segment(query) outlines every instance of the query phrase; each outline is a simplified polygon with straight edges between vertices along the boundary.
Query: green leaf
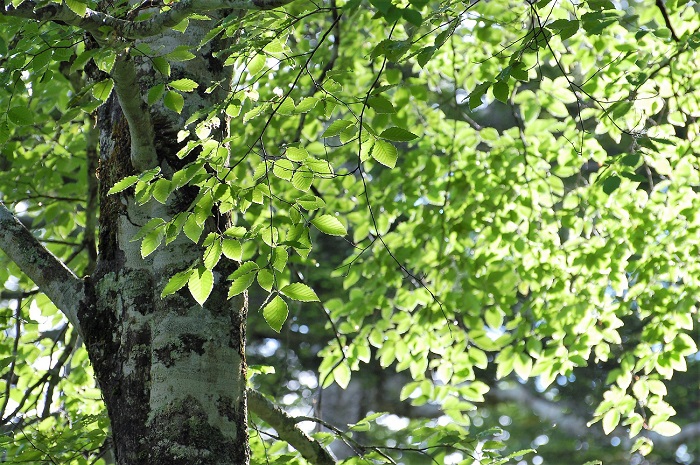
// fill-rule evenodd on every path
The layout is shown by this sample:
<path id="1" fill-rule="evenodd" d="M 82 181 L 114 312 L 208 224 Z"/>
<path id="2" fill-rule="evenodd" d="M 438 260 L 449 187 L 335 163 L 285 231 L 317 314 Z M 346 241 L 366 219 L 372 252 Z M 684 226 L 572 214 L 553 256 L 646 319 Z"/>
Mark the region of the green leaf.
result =
<path id="1" fill-rule="evenodd" d="M 681 432 L 681 428 L 676 424 L 670 421 L 663 421 L 653 427 L 652 430 L 662 436 L 668 437 L 677 435 Z"/>
<path id="2" fill-rule="evenodd" d="M 610 434 L 615 428 L 618 424 L 620 419 L 620 412 L 615 408 L 607 411 L 603 417 L 602 422 L 603 429 L 606 434 Z"/>
<path id="3" fill-rule="evenodd" d="M 94 84 L 92 88 L 92 93 L 95 98 L 102 101 L 106 101 L 110 94 L 113 88 L 113 83 L 112 79 L 106 79 L 101 81 Z"/>
<path id="4" fill-rule="evenodd" d="M 290 160 L 284 158 L 280 158 L 275 161 L 272 170 L 274 175 L 279 178 L 287 181 L 291 180 L 294 173 L 294 166 Z"/>
<path id="5" fill-rule="evenodd" d="M 166 55 L 167 58 L 172 61 L 187 61 L 196 57 L 189 49 L 190 47 L 186 45 L 179 45 L 171 52 Z"/>
<path id="6" fill-rule="evenodd" d="M 77 15 L 81 17 L 85 16 L 87 9 L 87 4 L 83 3 L 76 0 L 64 0 L 67 7 Z"/>
<path id="7" fill-rule="evenodd" d="M 340 119 L 332 122 L 324 132 L 321 137 L 326 138 L 335 136 L 339 134 L 348 127 L 353 124 L 351 121 L 348 121 Z"/>
<path id="8" fill-rule="evenodd" d="M 292 147 L 288 147 L 284 155 L 290 160 L 296 162 L 301 162 L 308 158 L 309 154 L 306 149 L 302 148 Z"/>
<path id="9" fill-rule="evenodd" d="M 367 105 L 378 113 L 388 113 L 386 114 L 396 113 L 396 110 L 391 102 L 386 98 L 382 96 L 372 96 L 367 99 Z"/>
<path id="10" fill-rule="evenodd" d="M 133 236 L 130 240 L 130 242 L 135 242 L 141 240 L 157 228 L 165 224 L 164 220 L 160 218 L 153 218 L 144 225 L 139 229 L 138 233 Z"/>
<path id="11" fill-rule="evenodd" d="M 207 248 L 204 253 L 204 266 L 208 269 L 213 269 L 219 261 L 221 257 L 222 253 L 222 245 L 220 240 L 217 237 Z"/>
<path id="12" fill-rule="evenodd" d="M 237 261 L 241 261 L 242 255 L 242 247 L 240 241 L 235 239 L 225 238 L 223 241 L 222 248 L 223 254 L 229 259 Z"/>
<path id="13" fill-rule="evenodd" d="M 319 299 L 315 292 L 307 285 L 303 283 L 292 283 L 280 289 L 280 293 L 290 298 L 291 299 L 304 302 L 319 301 Z"/>
<path id="14" fill-rule="evenodd" d="M 421 26 L 423 22 L 423 18 L 420 12 L 413 9 L 403 9 L 402 14 L 403 18 L 417 27 Z"/>
<path id="15" fill-rule="evenodd" d="M 263 316 L 271 328 L 275 331 L 279 333 L 288 315 L 288 307 L 286 302 L 279 296 L 275 296 L 263 309 Z"/>
<path id="16" fill-rule="evenodd" d="M 192 242 L 197 243 L 199 242 L 199 239 L 203 231 L 203 225 L 198 224 L 195 214 L 190 214 L 187 219 L 183 227 L 185 234 Z"/>
<path id="17" fill-rule="evenodd" d="M 163 100 L 166 107 L 174 111 L 179 114 L 182 110 L 184 106 L 184 99 L 182 95 L 177 92 L 171 90 L 166 93 Z"/>
<path id="18" fill-rule="evenodd" d="M 274 276 L 272 272 L 265 268 L 259 271 L 257 275 L 257 281 L 261 288 L 269 292 L 271 292 L 274 282 Z"/>
<path id="19" fill-rule="evenodd" d="M 191 92 L 196 89 L 200 85 L 198 83 L 190 79 L 183 78 L 178 80 L 172 81 L 167 85 L 176 90 L 184 92 Z"/>
<path id="20" fill-rule="evenodd" d="M 324 214 L 312 220 L 311 223 L 320 231 L 326 234 L 336 236 L 345 236 L 347 232 L 346 228 L 342 224 L 336 217 L 328 214 Z"/>
<path id="21" fill-rule="evenodd" d="M 508 103 L 509 98 L 510 94 L 510 90 L 507 82 L 503 81 L 497 81 L 493 86 L 493 93 L 495 98 L 500 101 L 504 103 Z"/>
<path id="22" fill-rule="evenodd" d="M 256 271 L 252 271 L 247 273 L 242 274 L 234 279 L 233 280 L 229 288 L 228 297 L 229 299 L 235 296 L 240 294 L 248 289 L 255 279 L 256 275 Z"/>
<path id="23" fill-rule="evenodd" d="M 246 261 L 239 266 L 234 272 L 229 275 L 228 279 L 234 280 L 246 274 L 250 273 L 257 272 L 259 268 L 255 262 L 250 261 Z"/>
<path id="24" fill-rule="evenodd" d="M 159 227 L 146 235 L 143 239 L 141 245 L 141 252 L 142 258 L 145 258 L 155 251 L 162 241 L 165 234 L 165 231 L 163 227 Z"/>
<path id="25" fill-rule="evenodd" d="M 293 99 L 287 96 L 282 102 L 277 105 L 277 113 L 283 115 L 290 115 L 294 113 L 295 107 Z"/>
<path id="26" fill-rule="evenodd" d="M 632 154 L 625 155 L 621 160 L 620 163 L 623 165 L 631 167 L 636 167 L 641 160 L 641 158 L 640 154 L 636 153 Z"/>
<path id="27" fill-rule="evenodd" d="M 8 125 L 7 121 L 0 121 L 0 144 L 4 144 L 8 139 L 10 135 L 9 125 Z"/>
<path id="28" fill-rule="evenodd" d="M 189 19 L 191 18 L 186 18 L 181 21 L 175 25 L 171 27 L 173 31 L 174 30 L 183 33 L 185 32 L 189 24 Z"/>
<path id="29" fill-rule="evenodd" d="M 287 250 L 283 247 L 277 247 L 273 249 L 273 255 L 272 264 L 274 269 L 278 271 L 283 272 L 286 268 L 287 263 L 289 256 Z"/>
<path id="30" fill-rule="evenodd" d="M 377 140 L 374 144 L 372 151 L 372 157 L 377 161 L 385 166 L 389 168 L 394 168 L 398 157 L 398 153 L 396 147 L 389 142 L 381 140 Z"/>
<path id="31" fill-rule="evenodd" d="M 191 270 L 187 270 L 185 271 L 177 273 L 171 277 L 161 293 L 161 298 L 174 293 L 181 289 L 189 281 L 190 275 L 194 272 Z"/>
<path id="32" fill-rule="evenodd" d="M 620 186 L 621 180 L 619 176 L 613 175 L 604 180 L 602 184 L 604 192 L 609 195 L 613 192 Z"/>
<path id="33" fill-rule="evenodd" d="M 240 226 L 233 226 L 224 231 L 224 235 L 236 238 L 240 238 L 244 237 L 247 231 L 246 227 Z"/>
<path id="34" fill-rule="evenodd" d="M 266 63 L 266 59 L 265 55 L 261 54 L 257 54 L 256 56 L 251 59 L 247 66 L 247 69 L 250 75 L 253 76 L 257 74 L 262 70 Z"/>
<path id="35" fill-rule="evenodd" d="M 292 185 L 297 189 L 304 192 L 308 191 L 310 187 L 313 182 L 314 177 L 314 173 L 306 168 L 301 168 L 296 171 L 292 177 Z"/>
<path id="36" fill-rule="evenodd" d="M 316 106 L 319 101 L 318 97 L 307 97 L 300 100 L 295 109 L 295 113 L 305 113 L 311 110 Z"/>
<path id="37" fill-rule="evenodd" d="M 487 91 L 491 87 L 492 83 L 487 81 L 477 85 L 474 90 L 470 93 L 469 98 L 469 109 L 474 110 L 482 104 L 481 98 Z"/>
<path id="38" fill-rule="evenodd" d="M 153 186 L 152 195 L 159 203 L 164 204 L 172 191 L 171 181 L 164 179 L 158 179 Z"/>
<path id="39" fill-rule="evenodd" d="M 206 268 L 200 267 L 191 274 L 188 281 L 188 287 L 193 297 L 200 305 L 204 304 L 213 289 L 213 285 L 214 279 L 212 271 Z"/>
<path id="40" fill-rule="evenodd" d="M 165 89 L 165 84 L 161 83 L 161 84 L 156 85 L 149 89 L 147 96 L 147 101 L 150 106 L 159 100 L 163 94 Z"/>
<path id="41" fill-rule="evenodd" d="M 393 141 L 403 142 L 410 141 L 417 138 L 418 136 L 404 129 L 397 127 L 392 127 L 383 131 L 380 135 L 381 138 Z"/>
<path id="42" fill-rule="evenodd" d="M 34 121 L 33 113 L 28 106 L 16 106 L 11 108 L 7 113 L 8 117 L 10 121 L 17 125 L 23 126 L 32 125 Z"/>
<path id="43" fill-rule="evenodd" d="M 152 57 L 151 61 L 155 69 L 162 75 L 166 77 L 169 77 L 171 73 L 171 68 L 170 64 L 166 58 L 162 57 Z"/>
<path id="44" fill-rule="evenodd" d="M 119 181 L 112 186 L 108 191 L 108 195 L 110 195 L 121 192 L 134 185 L 139 179 L 137 175 L 133 175 L 125 178 Z"/>
<path id="45" fill-rule="evenodd" d="M 417 55 L 417 62 L 423 69 L 436 52 L 436 46 L 430 46 L 428 47 L 424 47 Z"/>
<path id="46" fill-rule="evenodd" d="M 313 195 L 309 194 L 304 196 L 297 199 L 297 204 L 301 206 L 304 210 L 312 211 L 320 208 L 324 206 L 325 202 L 320 198 Z"/>
<path id="47" fill-rule="evenodd" d="M 333 376 L 336 382 L 341 389 L 346 389 L 348 385 L 351 378 L 351 370 L 347 363 L 340 363 L 333 372 Z"/>

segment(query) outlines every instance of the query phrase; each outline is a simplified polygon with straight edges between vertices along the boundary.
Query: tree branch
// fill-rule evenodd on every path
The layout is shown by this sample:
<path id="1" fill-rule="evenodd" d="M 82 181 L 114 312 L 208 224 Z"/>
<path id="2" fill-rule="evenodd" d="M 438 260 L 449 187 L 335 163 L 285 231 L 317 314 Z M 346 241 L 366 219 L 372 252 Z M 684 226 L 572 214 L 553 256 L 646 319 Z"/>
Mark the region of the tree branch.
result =
<path id="1" fill-rule="evenodd" d="M 119 36 L 131 39 L 149 37 L 159 34 L 168 28 L 175 26 L 191 14 L 225 9 L 236 10 L 268 10 L 280 7 L 292 2 L 294 0 L 181 0 L 173 5 L 170 10 L 160 13 L 145 21 L 136 22 L 128 21 L 116 32 Z"/>
<path id="2" fill-rule="evenodd" d="M 81 332 L 77 312 L 79 304 L 85 297 L 84 284 L 69 268 L 48 250 L 27 230 L 4 204 L 0 201 L 0 248 L 47 296 L 65 315 L 77 331 Z"/>
<path id="3" fill-rule="evenodd" d="M 673 27 L 667 10 L 663 1 L 664 0 L 656 0 L 655 4 L 659 10 L 664 20 L 666 26 L 670 31 L 672 39 L 676 42 L 681 42 L 675 31 Z"/>
<path id="4" fill-rule="evenodd" d="M 78 27 L 93 34 L 96 39 L 107 40 L 115 35 L 125 39 L 136 39 L 150 37 L 161 33 L 167 29 L 176 25 L 191 14 L 224 9 L 241 10 L 270 10 L 290 3 L 294 0 L 182 0 L 172 5 L 169 10 L 157 14 L 145 21 L 135 21 L 120 19 L 104 13 L 88 9 L 82 18 L 64 5 L 51 4 L 39 7 L 37 2 L 28 0 L 16 7 L 5 4 L 4 0 L 0 0 L 0 14 L 31 19 L 38 21 L 48 21 L 59 22 Z M 112 28 L 111 32 L 99 30 L 105 26 Z"/>
<path id="5" fill-rule="evenodd" d="M 252 389 L 247 390 L 248 405 L 249 409 L 264 421 L 274 428 L 280 437 L 291 445 L 307 460 L 317 465 L 335 465 L 336 461 L 326 449 L 318 442 L 310 437 L 297 426 L 298 420 L 288 415 L 287 413 L 264 397 L 261 393 Z"/>
<path id="6" fill-rule="evenodd" d="M 150 116 L 150 112 L 142 96 L 138 82 L 135 68 L 132 60 L 127 51 L 122 54 L 118 55 L 113 68 L 112 75 L 115 90 L 124 115 L 128 123 L 131 141 L 131 162 L 135 169 L 142 171 L 156 167 L 159 163 L 154 143 L 154 130 Z"/>

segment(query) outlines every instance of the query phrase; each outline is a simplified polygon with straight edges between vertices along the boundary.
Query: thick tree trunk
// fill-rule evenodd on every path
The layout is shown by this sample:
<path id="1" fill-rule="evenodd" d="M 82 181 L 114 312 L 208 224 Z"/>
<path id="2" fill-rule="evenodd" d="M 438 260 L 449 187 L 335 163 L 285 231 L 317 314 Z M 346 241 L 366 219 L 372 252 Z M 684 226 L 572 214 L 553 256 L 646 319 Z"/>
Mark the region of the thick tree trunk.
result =
<path id="1" fill-rule="evenodd" d="M 121 465 L 248 464 L 245 345 L 246 296 L 228 300 L 225 276 L 236 268 L 236 263 L 220 263 L 215 270 L 215 288 L 203 308 L 192 298 L 186 288 L 162 300 L 160 295 L 169 277 L 202 259 L 202 248 L 182 235 L 168 245 L 163 245 L 145 259 L 140 256 L 140 241 L 130 241 L 140 228 L 152 218 L 162 218 L 167 221 L 188 208 L 197 194 L 190 189 L 173 193 L 165 206 L 153 200 L 138 206 L 131 188 L 117 195 L 106 195 L 109 188 L 120 179 L 137 172 L 132 149 L 133 131 L 124 113 L 126 96 L 123 87 L 118 99 L 114 94 L 99 111 L 98 126 L 100 133 L 100 221 L 99 256 L 96 271 L 86 280 L 87 302 L 78 313 L 86 345 L 110 415 L 117 463 Z M 172 165 L 179 147 L 173 142 L 178 129 L 190 114 L 221 96 L 202 92 L 189 95 L 181 116 L 158 105 L 148 111 L 140 96 L 137 102 L 156 124 L 152 129 L 157 163 L 168 177 L 178 168 Z M 210 56 L 173 67 L 173 79 L 188 78 L 205 83 L 227 81 L 223 67 Z M 151 69 L 149 60 L 132 59 L 140 89 L 132 89 L 143 95 L 147 87 L 164 80 Z M 173 43 L 182 43 L 183 35 L 175 31 L 176 37 L 160 36 L 148 43 L 153 49 L 167 52 Z M 187 33 L 188 40 L 195 44 L 207 30 L 205 25 L 191 26 Z M 114 72 L 115 90 L 120 91 L 119 74 Z M 204 235 L 218 225 L 207 224 Z"/>

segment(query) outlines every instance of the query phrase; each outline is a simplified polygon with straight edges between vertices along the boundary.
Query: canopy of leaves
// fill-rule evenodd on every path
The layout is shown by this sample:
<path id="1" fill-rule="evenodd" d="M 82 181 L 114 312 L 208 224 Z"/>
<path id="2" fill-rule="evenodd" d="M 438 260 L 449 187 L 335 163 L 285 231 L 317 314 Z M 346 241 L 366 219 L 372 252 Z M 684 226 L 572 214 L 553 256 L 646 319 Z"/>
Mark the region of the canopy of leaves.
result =
<path id="1" fill-rule="evenodd" d="M 156 170 L 126 178 L 111 189 L 114 195 L 133 187 L 139 202 L 165 202 L 174 190 L 189 187 L 199 193 L 190 211 L 167 222 L 155 219 L 139 233 L 143 257 L 181 235 L 203 245 L 202 261 L 172 278 L 163 295 L 187 286 L 197 302 L 205 302 L 214 285 L 213 270 L 220 259 L 243 262 L 228 279 L 230 297 L 249 290 L 260 307 L 251 309 L 251 326 L 270 339 L 283 330 L 320 350 L 319 386 L 347 385 L 372 365 L 405 374 L 399 396 L 415 406 L 438 406 L 443 417 L 414 421 L 407 431 L 396 433 L 371 423 L 376 448 L 352 445 L 363 456 L 347 463 L 390 462 L 392 455 L 406 463 L 467 463 L 499 463 L 500 456 L 532 457 L 505 442 L 507 430 L 482 430 L 495 419 L 474 425 L 472 410 L 486 402 L 489 391 L 526 384 L 532 395 L 551 400 L 589 396 L 591 428 L 625 437 L 635 454 L 649 454 L 651 441 L 677 436 L 684 449 L 669 460 L 689 464 L 700 450 L 682 435 L 700 422 L 689 390 L 675 398 L 667 395 L 679 373 L 698 369 L 698 310 L 700 295 L 700 55 L 700 8 L 696 2 L 427 1 L 353 0 L 320 6 L 299 0 L 276 10 L 235 14 L 214 25 L 205 40 L 225 39 L 215 55 L 235 76 L 225 99 L 192 115 L 181 130 L 182 158 L 196 149 L 198 157 L 171 176 Z M 4 2 L 0 20 L 0 193 L 47 247 L 81 276 L 94 266 L 96 204 L 93 177 L 96 144 L 92 114 L 114 89 L 111 79 L 85 82 L 82 69 L 90 63 L 109 74 L 118 47 L 149 57 L 163 75 L 169 74 L 170 63 L 190 59 L 199 49 L 180 48 L 162 57 L 130 40 L 88 47 L 80 27 L 7 15 Z M 98 463 L 108 427 L 86 354 L 58 312 L 13 263 L 3 262 L 0 355 L 3 446 L 7 455 L 23 462 Z M 142 99 L 181 113 L 186 93 L 212 90 L 221 84 L 174 79 L 148 88 Z M 204 221 L 214 212 L 232 214 L 234 228 L 201 238 Z M 281 441 L 266 452 L 254 437 L 255 461 L 294 461 Z M 79 16 L 103 8 L 116 17 L 140 12 L 73 0 L 64 4 Z M 229 123 L 232 137 L 217 141 L 211 129 Z M 359 422 L 352 429 L 364 432 L 370 422 Z"/>

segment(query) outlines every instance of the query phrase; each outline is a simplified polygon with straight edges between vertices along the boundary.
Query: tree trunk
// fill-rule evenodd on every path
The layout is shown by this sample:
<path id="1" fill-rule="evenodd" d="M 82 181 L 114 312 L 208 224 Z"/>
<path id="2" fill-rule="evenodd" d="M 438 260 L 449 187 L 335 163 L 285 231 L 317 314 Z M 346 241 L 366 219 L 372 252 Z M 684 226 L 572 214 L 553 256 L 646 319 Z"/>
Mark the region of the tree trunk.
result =
<path id="1" fill-rule="evenodd" d="M 167 178 L 185 163 L 177 158 L 176 134 L 190 114 L 223 98 L 218 92 L 204 93 L 207 82 L 228 82 L 227 70 L 204 49 L 201 54 L 191 61 L 172 64 L 172 73 L 169 79 L 154 71 L 149 58 L 119 56 L 112 75 L 116 91 L 99 110 L 97 123 L 100 133 L 100 226 L 98 263 L 94 274 L 86 280 L 87 302 L 78 313 L 83 335 L 110 416 L 117 463 L 126 465 L 247 464 L 249 456 L 247 430 L 246 396 L 245 331 L 247 304 L 245 294 L 228 301 L 225 278 L 238 265 L 222 260 L 214 270 L 215 286 L 204 306 L 200 306 L 185 289 L 161 299 L 161 292 L 171 275 L 201 260 L 203 249 L 183 235 L 142 259 L 139 242 L 130 240 L 152 217 L 170 221 L 178 213 L 187 211 L 197 194 L 196 188 L 174 191 L 164 206 L 153 199 L 141 206 L 135 201 L 133 188 L 114 195 L 106 194 L 114 183 L 153 165 L 135 163 L 143 151 L 143 135 L 151 131 L 158 166 Z M 185 95 L 185 107 L 180 115 L 157 104 L 148 109 L 142 97 L 153 84 L 187 77 L 203 84 L 201 91 Z M 192 21 L 185 35 L 171 31 L 147 42 L 161 56 L 185 41 L 196 45 L 210 27 L 206 22 Z M 155 123 L 149 128 L 135 127 L 135 120 Z M 203 237 L 221 225 L 205 224 Z M 136 88 L 129 81 L 129 71 L 136 73 Z M 135 139 L 140 145 L 132 151 Z"/>

